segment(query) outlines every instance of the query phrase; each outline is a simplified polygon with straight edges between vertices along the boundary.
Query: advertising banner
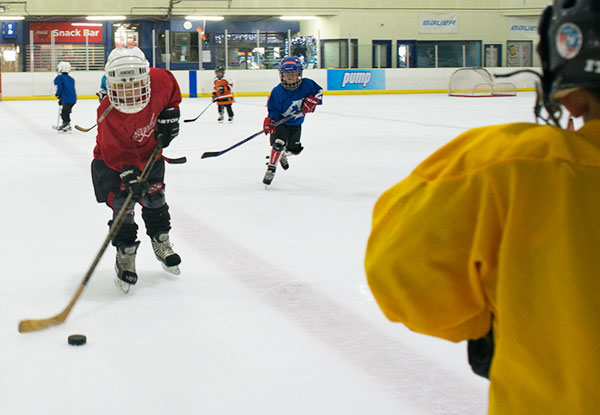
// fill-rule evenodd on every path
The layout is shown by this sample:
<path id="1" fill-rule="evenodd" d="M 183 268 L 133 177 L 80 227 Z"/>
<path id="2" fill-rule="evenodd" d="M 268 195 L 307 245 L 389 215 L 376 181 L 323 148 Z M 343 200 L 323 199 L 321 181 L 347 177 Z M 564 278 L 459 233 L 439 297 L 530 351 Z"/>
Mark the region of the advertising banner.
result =
<path id="1" fill-rule="evenodd" d="M 54 43 L 86 43 L 86 37 L 88 42 L 98 43 L 102 42 L 103 28 L 101 25 L 90 23 L 91 24 L 81 23 L 55 23 L 41 22 L 39 23 L 29 23 L 30 31 L 33 31 L 33 37 L 34 43 L 51 43 L 52 34 L 54 34 Z"/>
<path id="2" fill-rule="evenodd" d="M 508 39 L 519 39 L 523 38 L 530 39 L 534 39 L 537 37 L 538 23 L 539 17 L 512 17 L 508 19 L 509 23 L 508 32 Z"/>
<path id="3" fill-rule="evenodd" d="M 420 13 L 420 22 L 419 33 L 459 33 L 458 22 L 458 15 L 455 13 L 438 14 Z"/>
<path id="4" fill-rule="evenodd" d="M 330 69 L 327 72 L 327 90 L 385 90 L 385 70 L 381 69 L 365 70 L 356 70 Z"/>

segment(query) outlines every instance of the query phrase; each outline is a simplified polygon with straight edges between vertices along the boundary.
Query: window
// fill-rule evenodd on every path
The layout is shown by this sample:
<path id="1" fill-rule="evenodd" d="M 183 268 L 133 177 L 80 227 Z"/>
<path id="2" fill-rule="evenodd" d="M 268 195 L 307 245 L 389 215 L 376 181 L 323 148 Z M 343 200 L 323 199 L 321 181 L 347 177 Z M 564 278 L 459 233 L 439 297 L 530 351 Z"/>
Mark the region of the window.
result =
<path id="1" fill-rule="evenodd" d="M 417 57 L 417 67 L 424 68 L 449 67 L 481 67 L 481 41 L 418 41 L 416 49 Z"/>
<path id="2" fill-rule="evenodd" d="M 348 68 L 348 52 L 350 52 L 350 61 L 352 69 L 358 67 L 358 39 L 351 39 L 351 47 L 348 49 L 348 39 L 333 39 L 331 40 L 322 40 L 321 44 L 322 68 Z"/>

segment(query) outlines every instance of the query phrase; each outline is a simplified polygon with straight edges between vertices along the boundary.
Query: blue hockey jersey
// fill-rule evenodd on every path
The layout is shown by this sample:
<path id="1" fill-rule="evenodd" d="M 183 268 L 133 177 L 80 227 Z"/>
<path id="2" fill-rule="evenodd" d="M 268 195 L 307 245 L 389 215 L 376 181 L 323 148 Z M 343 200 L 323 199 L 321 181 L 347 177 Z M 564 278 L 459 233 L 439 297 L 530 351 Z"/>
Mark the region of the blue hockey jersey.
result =
<path id="1" fill-rule="evenodd" d="M 302 109 L 302 105 L 305 98 L 311 95 L 322 101 L 319 104 L 320 106 L 322 102 L 323 90 L 316 82 L 308 78 L 303 78 L 299 87 L 293 90 L 286 90 L 280 83 L 272 90 L 267 103 L 269 118 L 278 121 Z M 300 114 L 284 123 L 287 125 L 299 125 L 303 123 L 304 119 L 304 114 Z"/>
<path id="2" fill-rule="evenodd" d="M 69 104 L 75 104 L 77 99 L 75 88 L 75 82 L 73 78 L 65 73 L 63 73 L 55 77 L 54 82 L 56 87 L 56 91 L 55 95 L 64 103 Z"/>

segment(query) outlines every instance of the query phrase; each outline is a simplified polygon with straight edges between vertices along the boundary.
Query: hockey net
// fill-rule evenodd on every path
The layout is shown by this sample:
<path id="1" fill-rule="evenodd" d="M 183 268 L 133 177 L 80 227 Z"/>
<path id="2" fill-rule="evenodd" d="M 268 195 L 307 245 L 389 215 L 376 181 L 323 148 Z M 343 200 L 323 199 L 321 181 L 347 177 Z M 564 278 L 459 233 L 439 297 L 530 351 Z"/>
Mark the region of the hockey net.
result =
<path id="1" fill-rule="evenodd" d="M 450 77 L 448 91 L 448 96 L 467 97 L 481 97 L 504 96 L 516 96 L 516 86 L 508 82 L 495 82 L 491 74 L 485 68 L 462 68 L 455 71 Z"/>

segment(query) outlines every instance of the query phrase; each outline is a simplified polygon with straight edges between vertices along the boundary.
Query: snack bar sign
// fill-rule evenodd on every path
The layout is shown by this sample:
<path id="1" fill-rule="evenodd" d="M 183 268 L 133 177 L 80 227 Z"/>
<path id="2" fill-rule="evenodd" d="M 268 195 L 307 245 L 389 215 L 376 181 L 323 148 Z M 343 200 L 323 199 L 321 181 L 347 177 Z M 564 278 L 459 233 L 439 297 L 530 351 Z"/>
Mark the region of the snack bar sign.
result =
<path id="1" fill-rule="evenodd" d="M 33 37 L 34 43 L 51 43 L 53 36 L 55 43 L 83 43 L 87 42 L 94 43 L 102 42 L 103 33 L 102 26 L 92 25 L 94 24 L 87 25 L 83 23 L 30 23 L 30 29 L 33 33 Z"/>

